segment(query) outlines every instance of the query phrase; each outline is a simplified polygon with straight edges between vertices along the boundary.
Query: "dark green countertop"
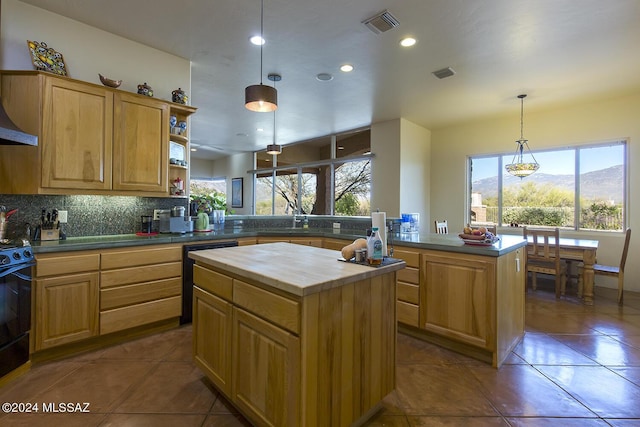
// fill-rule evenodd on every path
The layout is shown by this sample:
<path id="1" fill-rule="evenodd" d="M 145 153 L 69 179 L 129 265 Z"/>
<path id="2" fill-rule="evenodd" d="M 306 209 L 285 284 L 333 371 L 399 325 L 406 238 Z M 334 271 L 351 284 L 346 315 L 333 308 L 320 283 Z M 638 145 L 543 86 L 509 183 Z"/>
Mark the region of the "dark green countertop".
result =
<path id="1" fill-rule="evenodd" d="M 194 244 L 200 242 L 216 240 L 224 241 L 247 237 L 272 236 L 337 238 L 345 240 L 345 245 L 358 238 L 365 237 L 365 233 L 354 230 L 315 229 L 310 228 L 236 229 L 228 229 L 223 231 L 199 232 L 180 234 L 160 234 L 153 236 L 138 236 L 134 234 L 101 236 L 76 237 L 58 241 L 45 241 L 32 243 L 34 254 L 74 251 L 78 251 L 124 247 L 177 243 L 184 244 Z M 521 236 L 499 235 L 500 240 L 491 246 L 472 246 L 466 245 L 458 238 L 457 234 L 449 234 L 417 233 L 415 234 L 396 234 L 388 236 L 388 247 L 399 246 L 483 255 L 497 257 L 503 255 L 527 244 Z"/>

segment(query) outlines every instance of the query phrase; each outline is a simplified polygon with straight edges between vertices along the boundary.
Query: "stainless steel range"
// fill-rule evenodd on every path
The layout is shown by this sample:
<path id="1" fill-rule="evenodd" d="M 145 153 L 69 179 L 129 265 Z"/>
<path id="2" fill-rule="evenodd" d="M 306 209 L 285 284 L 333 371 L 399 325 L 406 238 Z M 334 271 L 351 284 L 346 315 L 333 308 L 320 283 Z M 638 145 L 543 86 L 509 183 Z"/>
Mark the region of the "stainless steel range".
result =
<path id="1" fill-rule="evenodd" d="M 1 377 L 27 362 L 29 358 L 29 338 L 31 314 L 31 268 L 36 264 L 31 247 L 27 241 L 16 244 L 0 244 L 0 377 Z"/>

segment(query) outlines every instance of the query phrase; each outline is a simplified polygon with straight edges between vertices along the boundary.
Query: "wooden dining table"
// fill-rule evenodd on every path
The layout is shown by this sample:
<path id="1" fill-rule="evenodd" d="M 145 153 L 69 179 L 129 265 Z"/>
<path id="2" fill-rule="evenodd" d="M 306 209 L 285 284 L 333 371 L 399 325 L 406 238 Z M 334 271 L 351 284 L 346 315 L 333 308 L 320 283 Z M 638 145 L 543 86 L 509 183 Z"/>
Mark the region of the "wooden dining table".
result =
<path id="1" fill-rule="evenodd" d="M 596 261 L 596 253 L 599 241 L 595 240 L 578 239 L 561 237 L 559 240 L 560 252 L 560 257 L 565 260 L 578 261 L 583 263 L 582 275 L 583 285 L 583 302 L 587 305 L 593 305 L 594 275 L 593 267 Z M 531 246 L 532 239 L 529 235 L 528 240 Z M 551 238 L 549 242 L 553 244 L 555 239 Z"/>

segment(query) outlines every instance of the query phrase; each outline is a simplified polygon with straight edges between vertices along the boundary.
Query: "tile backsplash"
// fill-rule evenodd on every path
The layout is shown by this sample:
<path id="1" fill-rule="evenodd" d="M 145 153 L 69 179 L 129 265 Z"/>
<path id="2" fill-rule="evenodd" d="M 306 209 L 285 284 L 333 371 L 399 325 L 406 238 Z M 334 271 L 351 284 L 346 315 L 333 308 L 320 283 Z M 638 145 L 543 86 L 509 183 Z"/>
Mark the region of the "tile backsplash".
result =
<path id="1" fill-rule="evenodd" d="M 23 237 L 28 223 L 33 231 L 38 224 L 42 209 L 50 210 L 55 209 L 68 211 L 68 223 L 60 226 L 68 237 L 127 234 L 135 233 L 140 230 L 140 216 L 145 215 L 152 215 L 154 209 L 170 209 L 174 206 L 182 206 L 187 207 L 187 199 L 120 196 L 60 195 L 0 195 L 0 204 L 8 210 L 19 209 L 9 220 L 7 237 Z"/>
<path id="2" fill-rule="evenodd" d="M 175 206 L 183 206 L 188 210 L 187 199 L 125 196 L 61 195 L 0 195 L 0 204 L 8 210 L 19 209 L 8 221 L 7 238 L 24 238 L 29 223 L 32 232 L 38 224 L 43 209 L 50 211 L 54 209 L 68 211 L 68 223 L 60 226 L 66 237 L 100 236 L 132 234 L 141 230 L 141 215 L 152 215 L 155 209 L 170 209 Z M 225 228 L 240 227 L 246 229 L 255 229 L 290 228 L 293 224 L 291 216 L 257 216 L 231 215 L 226 217 Z M 353 230 L 364 235 L 366 229 L 371 227 L 371 218 L 365 217 L 309 216 L 309 227 L 315 229 L 331 229 L 334 223 L 340 223 L 342 230 Z M 296 227 L 301 228 L 304 215 L 297 215 Z"/>

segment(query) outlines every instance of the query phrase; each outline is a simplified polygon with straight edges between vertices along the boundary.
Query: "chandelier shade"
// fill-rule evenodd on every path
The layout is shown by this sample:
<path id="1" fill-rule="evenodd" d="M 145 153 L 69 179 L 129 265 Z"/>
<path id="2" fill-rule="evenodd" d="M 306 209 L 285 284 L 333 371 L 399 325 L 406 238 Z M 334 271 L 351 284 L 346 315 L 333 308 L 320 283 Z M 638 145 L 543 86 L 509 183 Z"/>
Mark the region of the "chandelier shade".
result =
<path id="1" fill-rule="evenodd" d="M 507 172 L 514 176 L 522 178 L 529 176 L 538 170 L 540 166 L 535 159 L 528 146 L 528 141 L 522 139 L 515 142 L 519 145 L 518 146 L 511 163 L 506 165 Z M 528 151 L 533 161 L 531 162 L 526 162 L 524 158 L 524 150 L 525 146 Z"/>
<path id="2" fill-rule="evenodd" d="M 527 94 L 518 95 L 518 97 L 521 101 L 520 130 L 520 139 L 516 140 L 517 148 L 511 163 L 505 166 L 506 171 L 510 174 L 517 177 L 522 178 L 529 176 L 537 171 L 540 167 L 528 146 L 528 140 L 523 138 L 523 101 Z M 530 156 L 531 161 L 525 161 L 525 155 Z M 525 147 L 528 153 L 528 154 L 525 153 Z"/>
<path id="3" fill-rule="evenodd" d="M 277 110 L 277 92 L 275 88 L 271 86 L 264 85 L 261 83 L 257 85 L 252 85 L 245 88 L 245 107 L 251 111 L 260 112 L 271 112 Z"/>
<path id="4" fill-rule="evenodd" d="M 281 154 L 282 150 L 281 145 L 275 144 L 268 144 L 267 147 L 266 153 L 270 155 L 277 155 Z"/>

